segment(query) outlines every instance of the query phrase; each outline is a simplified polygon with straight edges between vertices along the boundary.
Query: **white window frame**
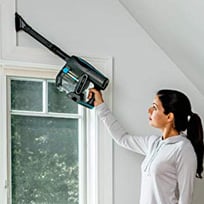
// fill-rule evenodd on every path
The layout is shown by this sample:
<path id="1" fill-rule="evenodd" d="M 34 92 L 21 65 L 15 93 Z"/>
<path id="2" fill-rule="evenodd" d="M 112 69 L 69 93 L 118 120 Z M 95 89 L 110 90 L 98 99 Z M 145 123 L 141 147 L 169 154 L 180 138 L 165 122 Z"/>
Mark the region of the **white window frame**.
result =
<path id="1" fill-rule="evenodd" d="M 84 188 L 80 189 L 80 194 L 82 194 L 80 204 L 102 204 L 106 203 L 111 204 L 113 200 L 112 175 L 112 139 L 108 136 L 108 132 L 104 129 L 103 125 L 98 119 L 94 110 L 84 109 L 86 113 L 86 120 L 91 122 L 83 129 L 86 129 L 87 141 L 87 150 L 86 171 L 82 171 L 87 174 L 82 176 L 81 180 L 86 178 L 86 182 Z M 9 200 L 10 194 L 9 190 L 10 188 L 8 180 L 10 169 L 8 169 L 9 156 L 8 141 L 9 128 L 8 127 L 8 107 L 9 101 L 7 101 L 8 96 L 7 83 L 7 77 L 29 77 L 49 79 L 55 79 L 56 75 L 59 70 L 59 66 L 41 65 L 31 64 L 19 62 L 10 62 L 5 60 L 0 63 L 0 89 L 2 98 L 0 104 L 0 113 L 2 117 L 0 119 L 0 155 L 1 153 L 0 162 L 0 166 L 4 168 L 0 168 L 0 196 L 2 204 L 10 204 Z M 103 94 L 107 102 L 110 106 L 111 96 L 110 98 L 111 83 L 109 89 Z M 80 158 L 80 162 L 85 161 L 85 158 Z M 110 79 L 110 73 L 107 73 Z M 110 63 L 109 59 L 106 63 L 108 66 L 107 62 Z M 82 191 L 86 188 L 86 192 Z"/>
<path id="2" fill-rule="evenodd" d="M 34 116 L 51 117 L 58 118 L 56 117 L 64 118 L 68 118 L 77 119 L 79 123 L 78 122 L 79 144 L 78 143 L 79 151 L 79 187 L 79 203 L 86 204 L 86 201 L 84 201 L 86 196 L 86 171 L 87 173 L 86 166 L 86 131 L 85 133 L 86 127 L 85 128 L 86 123 L 86 120 L 89 118 L 86 118 L 86 110 L 80 106 L 78 106 L 78 113 L 74 114 L 66 113 L 54 113 L 48 112 L 47 106 L 48 96 L 48 84 L 49 80 L 54 80 L 52 79 L 46 79 L 41 75 L 37 76 L 36 74 L 34 79 L 33 76 L 33 71 L 24 70 L 24 76 L 13 76 L 16 73 L 14 72 L 12 76 L 11 76 L 7 75 L 7 100 L 8 98 L 7 107 L 7 118 L 8 116 L 7 125 L 7 131 L 8 129 L 7 136 L 7 154 L 9 159 L 7 161 L 7 168 L 8 168 L 7 172 L 10 172 L 7 176 L 7 181 L 8 189 L 9 193 L 6 194 L 10 197 L 8 199 L 8 203 L 12 203 L 12 195 L 11 188 L 12 190 L 11 181 L 11 177 L 12 171 L 11 173 L 10 171 L 12 164 L 10 163 L 11 161 L 11 148 L 10 150 L 11 144 L 10 145 L 11 140 L 11 136 L 10 129 L 11 125 L 10 121 L 10 116 L 13 115 Z M 43 107 L 42 111 L 38 112 L 39 111 L 25 111 L 11 110 L 10 99 L 10 86 L 11 80 L 20 80 L 29 81 L 42 82 L 43 88 L 42 87 L 43 96 L 42 103 L 43 101 L 42 107 Z M 48 71 L 52 71 L 50 70 L 45 70 Z M 28 76 L 26 78 L 25 75 L 26 75 Z"/>

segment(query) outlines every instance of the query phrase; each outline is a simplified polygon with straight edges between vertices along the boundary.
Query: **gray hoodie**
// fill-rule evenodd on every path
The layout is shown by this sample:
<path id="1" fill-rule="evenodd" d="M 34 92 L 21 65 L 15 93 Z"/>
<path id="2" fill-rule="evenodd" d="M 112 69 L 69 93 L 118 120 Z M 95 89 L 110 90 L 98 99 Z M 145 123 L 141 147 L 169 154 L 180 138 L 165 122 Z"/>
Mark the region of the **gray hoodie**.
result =
<path id="1" fill-rule="evenodd" d="M 192 204 L 192 198 L 197 164 L 196 155 L 190 142 L 184 134 L 176 136 L 170 137 L 164 140 L 159 136 L 151 135 L 153 136 L 133 136 L 126 132 L 120 124 L 115 118 L 105 103 L 103 103 L 95 108 L 99 117 L 104 123 L 116 143 L 125 148 L 145 156 L 145 158 L 142 164 L 141 169 L 142 173 L 141 188 L 140 204 Z"/>

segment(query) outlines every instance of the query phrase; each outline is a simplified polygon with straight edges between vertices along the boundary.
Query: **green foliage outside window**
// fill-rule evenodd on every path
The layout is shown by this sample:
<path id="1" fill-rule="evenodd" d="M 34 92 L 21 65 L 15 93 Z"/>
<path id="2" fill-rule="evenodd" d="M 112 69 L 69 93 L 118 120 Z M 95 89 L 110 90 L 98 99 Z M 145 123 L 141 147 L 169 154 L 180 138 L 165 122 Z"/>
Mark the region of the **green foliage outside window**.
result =
<path id="1" fill-rule="evenodd" d="M 12 185 L 12 204 L 78 204 L 79 202 L 78 187 L 79 189 L 78 166 L 78 119 L 55 118 L 49 117 L 26 116 L 18 115 L 11 115 L 11 147 L 12 167 L 11 171 L 12 179 L 11 177 Z M 14 85 L 11 89 L 16 89 L 19 87 Z M 12 99 L 15 104 L 15 98 L 13 95 Z M 18 94 L 17 90 L 14 94 Z"/>

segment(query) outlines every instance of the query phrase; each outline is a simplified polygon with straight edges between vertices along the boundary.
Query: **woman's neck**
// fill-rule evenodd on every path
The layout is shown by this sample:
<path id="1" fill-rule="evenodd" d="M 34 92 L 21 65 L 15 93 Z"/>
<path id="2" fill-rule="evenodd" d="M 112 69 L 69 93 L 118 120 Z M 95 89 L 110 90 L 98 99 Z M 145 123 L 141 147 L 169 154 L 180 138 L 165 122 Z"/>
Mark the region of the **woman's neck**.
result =
<path id="1" fill-rule="evenodd" d="M 162 139 L 167 139 L 167 138 L 179 135 L 179 132 L 173 128 L 169 129 L 165 129 L 161 132 L 163 133 Z"/>

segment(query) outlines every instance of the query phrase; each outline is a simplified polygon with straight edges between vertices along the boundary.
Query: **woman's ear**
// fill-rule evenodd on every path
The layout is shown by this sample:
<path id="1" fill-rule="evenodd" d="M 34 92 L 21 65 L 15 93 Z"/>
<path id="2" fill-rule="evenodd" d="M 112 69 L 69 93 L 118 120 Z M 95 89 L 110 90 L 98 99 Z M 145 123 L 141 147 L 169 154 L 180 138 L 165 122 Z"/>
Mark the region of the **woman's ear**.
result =
<path id="1" fill-rule="evenodd" d="M 168 118 L 169 122 L 175 121 L 174 120 L 174 115 L 171 111 L 168 115 Z"/>

